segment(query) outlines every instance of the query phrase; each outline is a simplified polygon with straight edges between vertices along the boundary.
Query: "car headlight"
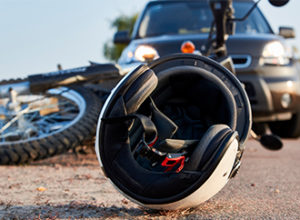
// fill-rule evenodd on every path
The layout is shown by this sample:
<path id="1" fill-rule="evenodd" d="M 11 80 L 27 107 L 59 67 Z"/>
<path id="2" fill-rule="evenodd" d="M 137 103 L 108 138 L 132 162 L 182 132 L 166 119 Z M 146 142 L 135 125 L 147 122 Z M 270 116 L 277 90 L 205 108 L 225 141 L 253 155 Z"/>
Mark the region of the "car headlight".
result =
<path id="1" fill-rule="evenodd" d="M 288 53 L 286 49 L 283 44 L 278 41 L 274 41 L 267 44 L 264 48 L 260 62 L 263 65 L 287 65 L 290 63 L 290 59 L 291 57 Z"/>
<path id="2" fill-rule="evenodd" d="M 121 56 L 118 62 L 122 64 L 127 64 L 135 62 L 150 62 L 155 59 L 159 58 L 159 55 L 157 51 L 152 47 L 148 45 L 142 45 L 136 46 L 132 45 L 128 47 L 123 51 Z"/>
<path id="3" fill-rule="evenodd" d="M 155 59 L 159 58 L 158 52 L 152 47 L 147 45 L 139 45 L 136 49 L 134 53 L 134 56 L 136 60 L 143 62 L 150 62 L 154 60 Z"/>

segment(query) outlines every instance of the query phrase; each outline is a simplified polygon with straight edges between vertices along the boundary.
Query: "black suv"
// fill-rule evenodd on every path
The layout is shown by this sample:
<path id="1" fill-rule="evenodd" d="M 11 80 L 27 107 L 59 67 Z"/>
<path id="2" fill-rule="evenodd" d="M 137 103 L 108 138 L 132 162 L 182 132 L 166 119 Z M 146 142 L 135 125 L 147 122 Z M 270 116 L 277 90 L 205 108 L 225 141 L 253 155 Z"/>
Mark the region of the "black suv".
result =
<path id="1" fill-rule="evenodd" d="M 236 30 L 234 35 L 229 36 L 227 43 L 228 53 L 232 56 L 238 79 L 244 84 L 250 100 L 252 108 L 254 125 L 268 124 L 271 128 L 272 132 L 282 137 L 296 137 L 300 136 L 300 85 L 299 76 L 300 70 L 299 65 L 295 60 L 292 52 L 285 44 L 285 38 L 295 38 L 294 29 L 286 27 L 281 27 L 278 36 L 274 33 L 266 19 L 258 7 L 254 10 L 246 20 L 236 23 Z M 195 45 L 196 50 L 193 52 L 201 54 L 207 48 L 205 48 L 213 19 L 212 13 L 207 0 L 181 0 L 171 1 L 164 0 L 160 1 L 152 1 L 147 4 L 136 23 L 132 36 L 128 36 L 128 32 L 124 31 L 116 33 L 114 40 L 115 43 L 130 43 L 123 52 L 118 62 L 123 67 L 130 66 L 155 59 L 164 55 L 181 52 L 181 46 L 186 42 L 190 42 Z M 235 17 L 239 18 L 244 16 L 254 4 L 253 0 L 234 0 Z"/>

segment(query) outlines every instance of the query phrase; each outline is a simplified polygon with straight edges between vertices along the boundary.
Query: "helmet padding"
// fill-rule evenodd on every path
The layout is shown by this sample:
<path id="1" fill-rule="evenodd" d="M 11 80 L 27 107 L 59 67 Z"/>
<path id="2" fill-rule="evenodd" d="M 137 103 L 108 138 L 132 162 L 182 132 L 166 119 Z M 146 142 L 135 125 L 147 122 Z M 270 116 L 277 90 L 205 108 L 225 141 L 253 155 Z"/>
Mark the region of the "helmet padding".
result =
<path id="1" fill-rule="evenodd" d="M 99 134 L 97 134 L 98 154 L 106 174 L 118 189 L 128 197 L 143 204 L 165 204 L 175 202 L 185 198 L 200 188 L 210 177 L 229 148 L 233 149 L 232 142 L 238 143 L 237 129 L 238 114 L 243 113 L 239 108 L 243 105 L 247 106 L 240 97 L 244 98 L 244 92 L 241 96 L 238 92 L 241 88 L 239 84 L 235 87 L 235 77 L 224 73 L 224 79 L 219 77 L 207 68 L 190 65 L 173 65 L 177 58 L 171 61 L 167 60 L 162 66 L 168 67 L 160 69 L 155 66 L 151 69 L 146 66 L 141 66 L 126 76 L 116 87 L 107 100 L 101 113 L 101 121 L 98 127 Z M 176 164 L 172 170 L 165 169 L 160 161 L 155 161 L 157 152 L 160 156 L 180 154 L 185 158 L 183 168 Z M 201 58 L 210 65 L 218 67 L 206 58 Z M 232 88 L 227 85 L 233 77 Z M 243 130 L 248 131 L 248 121 Z M 249 114 L 248 107 L 245 111 L 245 115 Z M 235 164 L 233 160 L 227 164 Z M 234 96 L 230 89 L 234 89 Z M 194 57 L 190 59 L 197 59 L 200 57 Z M 146 145 L 146 151 L 142 151 Z M 145 155 L 139 152 L 146 152 Z"/>

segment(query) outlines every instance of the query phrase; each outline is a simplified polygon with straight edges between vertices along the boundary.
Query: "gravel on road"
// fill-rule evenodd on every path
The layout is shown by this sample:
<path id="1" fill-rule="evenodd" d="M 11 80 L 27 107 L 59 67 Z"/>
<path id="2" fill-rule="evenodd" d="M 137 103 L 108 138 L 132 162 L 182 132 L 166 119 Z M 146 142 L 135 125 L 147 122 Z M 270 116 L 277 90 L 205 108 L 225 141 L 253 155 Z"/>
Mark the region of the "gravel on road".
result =
<path id="1" fill-rule="evenodd" d="M 265 150 L 255 140 L 249 140 L 242 162 L 242 166 L 238 175 L 227 184 L 224 189 L 211 199 L 196 208 L 174 211 L 157 211 L 142 208 L 126 199 L 114 189 L 109 181 L 101 175 L 99 165 L 92 147 L 88 147 L 85 155 L 81 154 L 77 155 L 71 152 L 63 155 L 21 166 L 0 166 L 0 219 L 98 219 L 175 219 L 300 219 L 300 140 L 284 140 L 284 148 L 277 152 Z"/>

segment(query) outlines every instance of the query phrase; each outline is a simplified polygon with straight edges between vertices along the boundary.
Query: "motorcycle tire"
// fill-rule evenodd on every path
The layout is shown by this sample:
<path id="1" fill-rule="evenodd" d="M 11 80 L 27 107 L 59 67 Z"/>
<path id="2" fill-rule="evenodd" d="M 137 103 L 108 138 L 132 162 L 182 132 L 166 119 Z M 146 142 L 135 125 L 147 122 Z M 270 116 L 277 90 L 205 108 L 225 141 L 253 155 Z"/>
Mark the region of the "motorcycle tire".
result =
<path id="1" fill-rule="evenodd" d="M 102 106 L 100 99 L 91 91 L 83 87 L 62 87 L 51 89 L 42 94 L 28 94 L 19 96 L 21 107 L 20 111 L 16 113 L 15 109 L 7 108 L 8 104 L 4 105 L 5 100 L 0 98 L 0 165 L 18 164 L 22 164 L 56 155 L 67 151 L 72 148 L 76 147 L 85 141 L 92 138 L 95 134 L 98 117 Z"/>

